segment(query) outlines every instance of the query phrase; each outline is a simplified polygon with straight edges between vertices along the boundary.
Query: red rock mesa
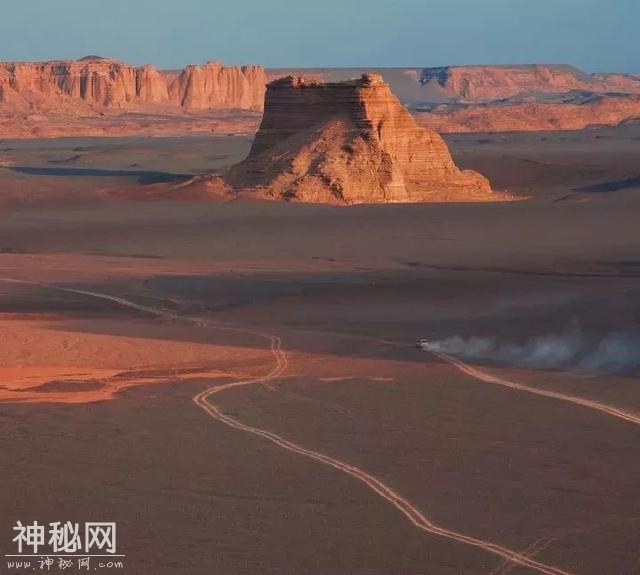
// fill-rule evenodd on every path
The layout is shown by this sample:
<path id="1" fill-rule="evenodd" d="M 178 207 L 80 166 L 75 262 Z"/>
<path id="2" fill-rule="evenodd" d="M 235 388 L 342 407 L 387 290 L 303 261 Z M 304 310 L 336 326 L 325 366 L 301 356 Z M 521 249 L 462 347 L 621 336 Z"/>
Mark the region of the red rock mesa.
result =
<path id="1" fill-rule="evenodd" d="M 334 83 L 325 83 L 293 76 L 274 81 L 267 86 L 263 120 L 247 159 L 230 169 L 225 179 L 228 183 L 246 195 L 294 201 L 347 204 L 384 202 L 470 201 L 498 199 L 483 176 L 471 171 L 461 171 L 455 166 L 446 144 L 438 134 L 419 127 L 409 113 L 399 102 L 380 75 L 364 74 L 360 79 Z"/>
<path id="2" fill-rule="evenodd" d="M 85 105 L 89 108 L 122 108 L 155 105 L 193 109 L 232 108 L 260 110 L 263 104 L 266 80 L 266 74 L 260 66 L 227 67 L 217 62 L 210 62 L 202 67 L 190 66 L 178 74 L 160 72 L 153 66 L 138 67 L 108 59 L 91 56 L 77 61 L 56 61 L 37 63 L 0 63 L 0 104 L 4 109 L 26 112 L 60 110 Z"/>

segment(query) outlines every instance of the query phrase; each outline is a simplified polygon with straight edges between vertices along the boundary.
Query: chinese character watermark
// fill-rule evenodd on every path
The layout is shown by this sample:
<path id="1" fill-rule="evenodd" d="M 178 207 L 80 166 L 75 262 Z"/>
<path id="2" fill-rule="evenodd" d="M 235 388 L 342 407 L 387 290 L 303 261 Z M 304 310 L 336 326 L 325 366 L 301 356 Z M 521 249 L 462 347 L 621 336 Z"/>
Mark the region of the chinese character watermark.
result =
<path id="1" fill-rule="evenodd" d="M 48 524 L 41 524 L 36 521 L 30 524 L 24 524 L 18 520 L 12 530 L 16 533 L 12 541 L 17 544 L 17 554 L 5 557 L 41 557 L 41 569 L 48 570 L 53 563 L 49 562 L 48 556 L 60 558 L 72 556 L 91 557 L 121 557 L 125 555 L 117 555 L 116 538 L 116 522 L 85 522 L 82 529 L 80 523 L 66 522 L 53 522 Z M 69 566 L 61 561 L 59 567 L 63 569 Z M 80 567 L 85 567 L 88 562 L 84 562 Z"/>
<path id="2" fill-rule="evenodd" d="M 45 530 L 44 525 L 39 525 L 36 520 L 32 525 L 24 526 L 22 524 L 19 520 L 13 530 L 18 532 L 18 535 L 12 540 L 18 543 L 18 552 L 22 555 L 24 547 L 31 547 L 34 554 L 38 552 L 39 547 L 44 546 L 45 534 Z"/>
<path id="3" fill-rule="evenodd" d="M 72 554 L 81 551 L 82 547 L 79 531 L 79 524 L 68 522 L 64 524 L 57 522 L 55 523 L 50 523 L 49 536 L 49 544 L 52 548 L 53 553 Z"/>
<path id="4" fill-rule="evenodd" d="M 89 553 L 93 547 L 110 554 L 116 554 L 116 523 L 97 523 L 87 522 L 85 525 L 85 552 Z"/>

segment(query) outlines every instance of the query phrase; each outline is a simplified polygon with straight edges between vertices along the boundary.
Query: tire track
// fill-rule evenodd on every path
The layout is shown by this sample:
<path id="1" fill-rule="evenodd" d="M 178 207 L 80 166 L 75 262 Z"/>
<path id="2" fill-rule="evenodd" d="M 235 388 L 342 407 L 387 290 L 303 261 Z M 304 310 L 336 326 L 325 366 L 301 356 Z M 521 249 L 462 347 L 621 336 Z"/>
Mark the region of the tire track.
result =
<path id="1" fill-rule="evenodd" d="M 424 349 L 437 357 L 452 365 L 464 373 L 484 382 L 496 385 L 570 403 L 598 411 L 635 425 L 640 425 L 640 416 L 616 407 L 581 397 L 533 387 L 523 384 L 495 376 L 472 366 L 447 354 L 430 349 L 426 345 Z"/>
<path id="2" fill-rule="evenodd" d="M 526 548 L 521 553 L 524 555 L 531 557 L 547 548 L 555 539 L 551 536 L 543 536 Z M 512 562 L 505 559 L 493 570 L 487 575 L 506 575 L 511 572 L 516 565 Z"/>
<path id="3" fill-rule="evenodd" d="M 269 386 L 270 382 L 281 376 L 288 366 L 288 360 L 282 348 L 282 341 L 279 336 L 266 332 L 210 322 L 201 318 L 184 316 L 165 311 L 161 309 L 137 304 L 127 299 L 103 293 L 11 278 L 0 278 L 0 282 L 35 286 L 43 288 L 86 296 L 113 302 L 125 307 L 167 319 L 183 321 L 210 328 L 257 336 L 266 339 L 270 342 L 270 350 L 275 360 L 275 366 L 265 375 L 212 387 L 197 394 L 192 398 L 193 402 L 213 419 L 233 429 L 260 437 L 290 452 L 318 462 L 342 472 L 359 481 L 398 510 L 417 528 L 428 533 L 486 551 L 509 562 L 530 568 L 536 572 L 545 575 L 572 575 L 561 569 L 535 560 L 524 553 L 517 552 L 498 544 L 448 529 L 433 522 L 408 500 L 377 478 L 358 467 L 300 445 L 272 432 L 248 425 L 224 413 L 210 400 L 213 396 L 234 388 L 259 384 Z"/>

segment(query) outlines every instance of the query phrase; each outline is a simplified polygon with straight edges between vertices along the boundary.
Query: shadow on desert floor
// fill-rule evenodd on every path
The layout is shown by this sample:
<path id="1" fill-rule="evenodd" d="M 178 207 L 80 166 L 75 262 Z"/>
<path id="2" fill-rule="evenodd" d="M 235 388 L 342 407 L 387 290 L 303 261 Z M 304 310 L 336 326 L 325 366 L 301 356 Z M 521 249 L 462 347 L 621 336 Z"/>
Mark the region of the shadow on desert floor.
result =
<path id="1" fill-rule="evenodd" d="M 521 345 L 540 335 L 561 334 L 579 318 L 581 328 L 590 340 L 613 332 L 637 329 L 632 318 L 637 312 L 636 303 L 622 299 L 635 283 L 626 277 L 593 278 L 585 284 L 585 278 L 542 276 L 534 281 L 526 277 L 471 273 L 471 278 L 458 272 L 421 273 L 386 270 L 364 273 L 247 274 L 242 276 L 159 276 L 137 283 L 112 281 L 74 284 L 68 287 L 103 294 L 112 294 L 159 311 L 156 315 L 125 308 L 116 303 L 74 293 L 56 293 L 53 289 L 31 288 L 3 306 L 4 313 L 58 313 L 61 317 L 49 328 L 54 331 L 135 338 L 141 341 L 167 341 L 241 349 L 263 350 L 267 344 L 262 337 L 245 333 L 247 329 L 275 332 L 284 338 L 288 350 L 295 354 L 394 361 L 425 364 L 435 361 L 431 355 L 415 351 L 415 341 L 423 336 L 434 340 L 452 336 L 484 336 Z M 480 358 L 476 364 L 492 366 L 505 363 Z M 509 301 L 503 302 L 505 288 L 510 292 Z M 141 322 L 147 327 L 135 328 L 135 322 Z M 450 301 L 457 301 L 455 309 L 451 309 Z"/>
<path id="2" fill-rule="evenodd" d="M 20 166 L 12 166 L 8 169 L 18 173 L 33 176 L 56 177 L 99 177 L 112 178 L 116 177 L 129 178 L 136 178 L 138 183 L 143 185 L 147 184 L 160 183 L 179 182 L 188 180 L 192 176 L 188 174 L 180 174 L 157 171 L 143 170 L 130 170 L 108 169 L 63 167 L 42 167 Z"/>
<path id="3" fill-rule="evenodd" d="M 632 189 L 640 187 L 640 176 L 636 176 L 634 177 L 609 181 L 601 183 L 589 185 L 573 189 L 577 192 L 594 193 L 603 193 L 614 192 Z"/>

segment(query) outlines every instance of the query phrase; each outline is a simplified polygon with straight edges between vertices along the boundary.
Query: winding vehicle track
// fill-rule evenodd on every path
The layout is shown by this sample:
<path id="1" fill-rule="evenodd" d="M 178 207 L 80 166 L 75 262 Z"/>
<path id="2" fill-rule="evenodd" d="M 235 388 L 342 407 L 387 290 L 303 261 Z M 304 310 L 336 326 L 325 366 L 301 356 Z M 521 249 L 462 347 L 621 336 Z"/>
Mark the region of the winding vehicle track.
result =
<path id="1" fill-rule="evenodd" d="M 282 348 L 282 342 L 279 336 L 263 331 L 215 323 L 201 318 L 178 315 L 158 308 L 142 305 L 123 298 L 103 293 L 31 281 L 0 277 L 0 282 L 35 286 L 43 288 L 86 296 L 113 302 L 125 307 L 153 315 L 157 317 L 183 321 L 218 330 L 231 331 L 264 338 L 270 342 L 270 349 L 275 361 L 275 366 L 265 375 L 212 387 L 197 394 L 193 400 L 207 415 L 231 428 L 263 438 L 290 452 L 303 456 L 338 470 L 358 480 L 392 505 L 399 511 L 417 528 L 428 533 L 478 548 L 497 556 L 507 562 L 527 567 L 538 573 L 545 575 L 572 575 L 568 571 L 537 561 L 528 555 L 526 550 L 521 553 L 491 542 L 448 529 L 431 521 L 412 503 L 380 480 L 358 467 L 300 445 L 272 432 L 245 424 L 221 411 L 211 400 L 213 396 L 237 387 L 260 384 L 265 385 L 282 375 L 288 366 L 288 360 Z"/>
<path id="2" fill-rule="evenodd" d="M 640 425 L 640 417 L 636 414 L 623 410 L 619 408 L 581 397 L 543 389 L 536 388 L 495 376 L 489 373 L 483 371 L 447 354 L 426 348 L 429 352 L 457 368 L 464 373 L 484 382 L 501 386 L 549 398 L 571 403 L 594 410 L 598 411 L 636 425 Z"/>

